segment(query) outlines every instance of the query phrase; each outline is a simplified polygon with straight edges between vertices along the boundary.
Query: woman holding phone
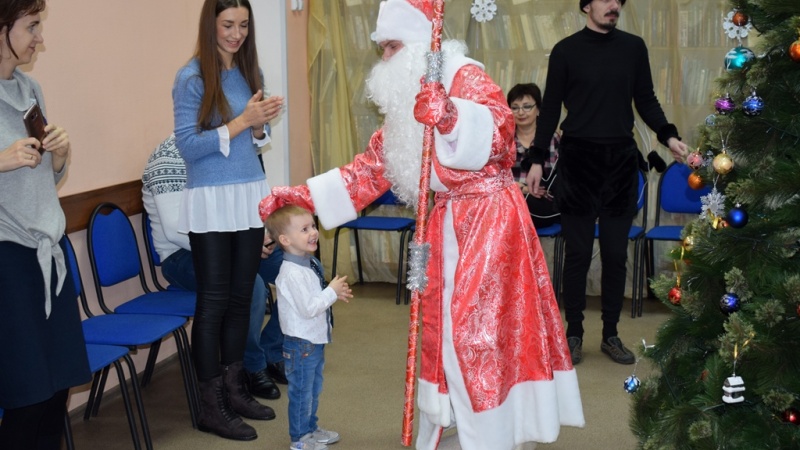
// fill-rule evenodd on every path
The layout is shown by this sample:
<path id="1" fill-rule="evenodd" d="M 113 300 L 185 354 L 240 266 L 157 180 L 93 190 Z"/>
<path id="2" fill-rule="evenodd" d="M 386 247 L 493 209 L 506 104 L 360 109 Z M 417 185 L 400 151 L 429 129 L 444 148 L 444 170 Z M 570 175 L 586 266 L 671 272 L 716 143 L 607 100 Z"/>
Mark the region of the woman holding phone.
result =
<path id="1" fill-rule="evenodd" d="M 0 10 L 0 287 L 0 408 L 5 409 L 0 428 L 0 449 L 60 449 L 69 387 L 86 383 L 91 379 L 72 277 L 68 272 L 63 243 L 66 222 L 56 191 L 56 185 L 65 173 L 71 143 L 66 132 L 54 124 L 45 125 L 43 139 L 29 137 L 23 117 L 32 104 L 37 103 L 44 114 L 45 107 L 41 88 L 35 80 L 20 70 L 19 66 L 29 64 L 42 41 L 40 13 L 45 9 L 45 0 L 6 0 Z"/>
<path id="2" fill-rule="evenodd" d="M 258 65 L 252 9 L 248 0 L 205 0 L 201 11 L 197 47 L 193 58 L 177 74 L 173 88 L 175 132 L 177 146 L 186 163 L 187 181 L 180 207 L 178 232 L 188 233 L 197 281 L 197 303 L 192 332 L 192 347 L 201 393 L 200 429 L 229 439 L 250 440 L 257 438 L 256 430 L 238 416 L 268 421 L 276 416 L 272 409 L 258 403 L 246 388 L 243 359 L 249 322 L 250 302 L 264 239 L 264 226 L 258 215 L 258 203 L 269 190 L 258 156 L 258 148 L 268 142 L 268 122 L 280 112 L 283 102 L 281 97 L 264 98 L 261 73 Z"/>

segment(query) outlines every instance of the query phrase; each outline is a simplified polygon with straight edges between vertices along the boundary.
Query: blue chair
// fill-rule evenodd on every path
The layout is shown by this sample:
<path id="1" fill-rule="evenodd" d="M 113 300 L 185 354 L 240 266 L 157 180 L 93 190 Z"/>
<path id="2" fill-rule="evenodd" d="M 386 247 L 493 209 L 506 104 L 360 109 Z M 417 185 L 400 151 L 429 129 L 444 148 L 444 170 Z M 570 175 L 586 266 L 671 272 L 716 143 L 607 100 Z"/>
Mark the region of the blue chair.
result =
<path id="1" fill-rule="evenodd" d="M 146 377 L 151 377 L 157 354 L 163 338 L 172 334 L 175 338 L 176 345 L 182 372 L 184 388 L 186 392 L 193 427 L 197 427 L 197 395 L 189 351 L 188 340 L 184 326 L 188 322 L 187 318 L 176 315 L 140 314 L 115 314 L 104 308 L 105 314 L 95 315 L 89 306 L 82 283 L 73 247 L 67 238 L 67 256 L 76 280 L 76 286 L 84 313 L 87 319 L 82 322 L 85 339 L 88 344 L 114 345 L 126 347 L 132 351 L 142 347 L 150 346 L 147 363 L 150 372 L 146 369 L 138 383 L 142 387 L 146 385 L 143 381 Z"/>
<path id="2" fill-rule="evenodd" d="M 561 294 L 561 285 L 563 273 L 564 241 L 561 233 L 562 229 L 560 222 L 543 228 L 537 228 L 536 232 L 539 238 L 548 237 L 554 239 L 553 252 L 553 264 L 552 283 L 554 292 L 557 300 L 560 306 Z"/>
<path id="3" fill-rule="evenodd" d="M 106 314 L 113 313 L 106 304 L 102 289 L 138 277 L 143 291 L 142 294 L 119 305 L 112 311 L 119 314 L 150 314 L 176 316 L 188 319 L 195 314 L 196 293 L 180 290 L 170 290 L 151 292 L 147 285 L 144 271 L 139 253 L 138 242 L 132 225 L 126 215 L 119 206 L 106 202 L 98 205 L 91 214 L 87 232 L 89 255 L 97 295 L 100 306 Z M 151 378 L 157 356 L 158 347 L 150 356 L 141 381 L 142 386 L 146 386 Z M 182 327 L 179 334 L 185 348 L 189 349 L 189 342 L 185 331 Z M 193 367 L 190 357 L 186 362 L 187 367 Z M 192 389 L 193 395 L 197 399 L 196 389 Z M 193 375 L 189 383 L 195 384 Z"/>
<path id="4" fill-rule="evenodd" d="M 397 278 L 396 304 L 400 305 L 403 275 L 403 262 L 406 251 L 405 244 L 410 228 L 415 224 L 415 220 L 407 217 L 398 217 L 372 216 L 366 215 L 366 209 L 383 205 L 394 205 L 399 206 L 403 205 L 389 189 L 363 211 L 361 216 L 336 228 L 334 242 L 332 273 L 336 273 L 339 234 L 342 229 L 351 229 L 354 233 L 356 248 L 359 283 L 363 283 L 363 275 L 359 237 L 358 230 L 391 231 L 398 232 L 400 236 L 399 257 Z"/>
<path id="5" fill-rule="evenodd" d="M 89 420 L 90 416 L 97 416 L 110 366 L 115 366 L 135 448 L 141 448 L 123 370 L 120 361 L 124 360 L 129 372 L 146 448 L 150 450 L 152 446 L 148 424 L 141 396 L 140 385 L 134 363 L 129 354 L 131 350 L 139 346 L 158 341 L 177 327 L 182 329 L 183 323 L 180 318 L 169 316 L 133 315 L 107 315 L 95 316 L 89 308 L 74 248 L 69 238 L 65 236 L 66 258 L 74 283 L 75 290 L 87 319 L 82 322 L 90 369 L 94 376 L 84 415 L 84 420 Z M 113 333 L 114 326 L 121 326 L 117 332 Z M 138 327 L 132 329 L 123 327 Z"/>
<path id="6" fill-rule="evenodd" d="M 675 162 L 669 165 L 661 176 L 659 181 L 654 226 L 646 232 L 641 252 L 647 252 L 646 267 L 647 279 L 651 279 L 654 274 L 654 241 L 681 241 L 681 235 L 684 225 L 660 225 L 661 212 L 699 215 L 702 211 L 701 197 L 711 192 L 709 187 L 698 190 L 692 189 L 688 183 L 688 178 L 692 171 L 688 166 Z M 642 315 L 644 291 L 642 286 L 637 311 L 638 316 Z M 644 265 L 640 263 L 640 272 L 644 269 Z M 644 282 L 644 276 L 640 274 L 640 280 Z M 640 261 L 644 259 L 645 255 L 640 255 Z"/>

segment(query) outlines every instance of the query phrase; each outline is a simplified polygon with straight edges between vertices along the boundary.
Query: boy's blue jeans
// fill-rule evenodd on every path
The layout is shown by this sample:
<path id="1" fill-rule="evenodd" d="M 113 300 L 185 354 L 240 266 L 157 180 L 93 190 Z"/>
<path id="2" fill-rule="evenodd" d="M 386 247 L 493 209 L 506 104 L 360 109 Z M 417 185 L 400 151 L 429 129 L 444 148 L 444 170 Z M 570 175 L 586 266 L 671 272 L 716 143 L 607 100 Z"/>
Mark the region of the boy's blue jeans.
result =
<path id="1" fill-rule="evenodd" d="M 283 353 L 286 375 L 288 382 L 288 412 L 290 437 L 292 442 L 297 442 L 306 434 L 316 431 L 318 424 L 317 410 L 322 389 L 324 361 L 324 344 L 313 344 L 306 340 L 290 336 L 284 336 Z"/>

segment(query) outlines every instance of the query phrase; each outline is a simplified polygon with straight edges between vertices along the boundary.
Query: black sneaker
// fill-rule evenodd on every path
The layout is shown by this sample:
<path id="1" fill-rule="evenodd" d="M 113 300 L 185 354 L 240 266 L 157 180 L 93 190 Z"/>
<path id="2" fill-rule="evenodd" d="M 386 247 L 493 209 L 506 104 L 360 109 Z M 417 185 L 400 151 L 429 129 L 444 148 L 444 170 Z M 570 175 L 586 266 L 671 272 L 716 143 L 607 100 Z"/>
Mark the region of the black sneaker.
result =
<path id="1" fill-rule="evenodd" d="M 582 358 L 582 339 L 578 337 L 569 337 L 567 340 L 573 366 L 581 362 Z"/>
<path id="2" fill-rule="evenodd" d="M 609 355 L 612 360 L 620 364 L 635 364 L 635 356 L 630 350 L 626 348 L 617 336 L 614 336 L 609 338 L 606 342 L 601 342 L 601 351 Z"/>

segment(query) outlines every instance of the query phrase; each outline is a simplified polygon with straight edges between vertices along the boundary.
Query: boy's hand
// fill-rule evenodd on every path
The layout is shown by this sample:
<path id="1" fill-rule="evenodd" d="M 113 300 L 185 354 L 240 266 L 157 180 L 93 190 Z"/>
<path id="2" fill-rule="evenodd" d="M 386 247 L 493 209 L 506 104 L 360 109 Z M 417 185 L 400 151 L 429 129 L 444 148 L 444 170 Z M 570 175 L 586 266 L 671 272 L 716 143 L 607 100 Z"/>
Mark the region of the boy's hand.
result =
<path id="1" fill-rule="evenodd" d="M 337 293 L 337 300 L 341 300 L 345 302 L 349 302 L 348 298 L 353 298 L 352 292 L 349 285 L 346 281 L 347 276 L 335 276 L 328 285 Z"/>

